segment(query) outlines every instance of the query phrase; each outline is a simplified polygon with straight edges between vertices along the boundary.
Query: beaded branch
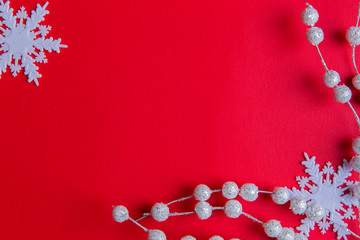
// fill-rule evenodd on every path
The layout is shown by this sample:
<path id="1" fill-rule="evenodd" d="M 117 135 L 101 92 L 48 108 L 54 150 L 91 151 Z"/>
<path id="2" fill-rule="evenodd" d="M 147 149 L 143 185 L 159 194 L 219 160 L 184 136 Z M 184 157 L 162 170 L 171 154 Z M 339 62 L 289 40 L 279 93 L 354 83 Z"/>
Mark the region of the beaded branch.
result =
<path id="1" fill-rule="evenodd" d="M 305 171 L 310 177 L 296 177 L 301 189 L 282 187 L 277 187 L 272 191 L 259 190 L 255 184 L 249 183 L 244 184 L 239 188 L 235 182 L 226 182 L 221 189 L 212 190 L 202 183 L 195 188 L 193 195 L 175 200 L 168 203 L 157 203 L 152 207 L 150 212 L 137 219 L 131 218 L 126 207 L 121 205 L 113 207 L 113 217 L 116 222 L 130 221 L 148 233 L 148 240 L 167 240 L 164 231 L 145 228 L 140 222 L 144 219 L 151 216 L 155 221 L 162 222 L 173 216 L 194 215 L 203 220 L 208 219 L 214 211 L 223 211 L 227 217 L 232 218 L 246 217 L 263 226 L 265 233 L 268 237 L 280 240 L 308 240 L 310 230 L 317 224 L 323 235 L 332 224 L 338 239 L 347 239 L 348 234 L 360 239 L 359 235 L 350 230 L 343 219 L 357 219 L 352 207 L 359 207 L 360 191 L 359 182 L 348 180 L 352 171 L 360 172 L 360 136 L 353 141 L 353 150 L 356 154 L 349 163 L 345 159 L 335 172 L 329 161 L 321 170 L 314 157 L 310 157 L 305 153 L 305 160 L 301 163 L 306 167 Z M 319 18 L 318 11 L 307 3 L 306 7 L 301 16 L 303 23 L 308 26 L 306 37 L 311 44 L 315 46 L 325 69 L 323 80 L 326 86 L 334 89 L 335 101 L 349 106 L 360 129 L 360 120 L 358 115 L 350 102 L 352 91 L 344 84 L 340 84 L 340 75 L 335 71 L 328 68 L 318 45 L 324 40 L 324 34 L 321 28 L 314 26 Z M 234 198 L 240 196 L 243 200 L 253 202 L 258 198 L 259 194 L 271 194 L 274 203 L 282 205 L 290 201 L 290 208 L 294 214 L 305 216 L 301 225 L 296 228 L 299 232 L 295 233 L 294 229 L 289 227 L 283 227 L 279 221 L 273 219 L 265 222 L 243 211 L 242 203 Z M 359 26 L 360 12 L 360 4 L 356 24 L 347 30 L 346 37 L 352 49 L 352 59 L 356 74 L 352 81 L 354 88 L 360 90 L 360 77 L 355 58 L 355 49 L 360 43 L 360 30 Z M 188 200 L 194 198 L 197 202 L 192 212 L 170 212 L 170 205 Z M 206 201 L 214 194 L 219 194 L 220 192 L 224 198 L 228 199 L 224 206 L 213 207 Z M 192 236 L 187 235 L 181 240 L 197 240 Z M 209 240 L 225 240 L 219 236 L 213 236 Z M 230 240 L 239 240 L 239 238 L 233 238 Z"/>

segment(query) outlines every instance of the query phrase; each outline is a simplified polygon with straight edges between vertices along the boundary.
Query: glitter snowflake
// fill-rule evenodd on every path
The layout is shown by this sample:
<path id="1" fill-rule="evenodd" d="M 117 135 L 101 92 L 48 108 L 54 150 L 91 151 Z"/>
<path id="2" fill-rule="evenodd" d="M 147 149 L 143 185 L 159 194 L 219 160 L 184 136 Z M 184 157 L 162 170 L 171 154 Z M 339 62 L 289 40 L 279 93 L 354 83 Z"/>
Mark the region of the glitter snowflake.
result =
<path id="1" fill-rule="evenodd" d="M 308 158 L 310 157 L 305 153 L 305 159 L 307 159 L 301 163 L 306 167 L 305 171 L 310 177 L 302 177 L 298 176 L 296 179 L 301 190 L 294 188 L 290 191 L 290 199 L 297 197 L 305 199 L 308 203 L 315 202 L 319 203 L 324 208 L 326 215 L 326 217 L 317 223 L 318 227 L 323 235 L 333 224 L 333 231 L 337 233 L 337 239 L 347 239 L 346 235 L 351 234 L 346 229 L 348 225 L 344 221 L 344 219 L 356 219 L 353 207 L 359 207 L 359 202 L 349 191 L 357 182 L 345 180 L 350 177 L 352 168 L 348 161 L 344 160 L 342 166 L 339 166 L 336 174 L 331 163 L 327 162 L 320 172 L 319 164 L 316 164 L 315 157 Z M 307 236 L 309 235 L 310 230 L 314 230 L 315 222 L 307 218 L 301 220 L 301 225 L 296 228 L 298 230 Z"/>
<path id="2" fill-rule="evenodd" d="M 60 52 L 60 48 L 64 48 L 68 46 L 60 44 L 61 40 L 60 38 L 55 40 L 51 37 L 46 39 L 45 37 L 52 28 L 49 26 L 38 24 L 44 20 L 44 16 L 50 12 L 46 9 L 48 2 L 42 6 L 38 4 L 36 10 L 31 12 L 31 16 L 29 17 L 24 7 L 21 7 L 19 11 L 13 16 L 13 9 L 9 7 L 10 1 L 4 2 L 0 0 L 0 16 L 2 19 L 0 23 L 0 71 L 4 73 L 9 65 L 9 67 L 14 77 L 24 68 L 24 74 L 28 76 L 28 82 L 33 82 L 38 85 L 38 80 L 42 75 L 38 72 L 38 68 L 34 63 L 46 63 L 47 61 L 44 50 L 48 52 L 54 51 L 58 53 Z"/>

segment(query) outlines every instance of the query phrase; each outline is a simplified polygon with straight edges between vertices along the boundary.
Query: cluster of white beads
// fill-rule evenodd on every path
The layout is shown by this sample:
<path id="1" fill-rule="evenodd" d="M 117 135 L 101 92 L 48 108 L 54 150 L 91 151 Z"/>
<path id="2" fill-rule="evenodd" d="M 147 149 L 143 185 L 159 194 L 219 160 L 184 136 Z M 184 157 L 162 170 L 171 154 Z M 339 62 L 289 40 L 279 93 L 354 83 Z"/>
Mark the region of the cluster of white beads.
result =
<path id="1" fill-rule="evenodd" d="M 264 230 L 267 236 L 271 238 L 275 238 L 278 240 L 307 240 L 307 237 L 300 233 L 295 233 L 293 229 L 291 228 L 284 228 L 282 227 L 280 222 L 276 220 L 271 220 L 263 224 Z"/>
<path id="2" fill-rule="evenodd" d="M 319 15 L 317 11 L 310 5 L 308 3 L 306 8 L 302 14 L 302 20 L 306 25 L 311 26 L 306 33 L 306 37 L 309 42 L 313 45 L 317 47 L 320 54 L 318 46 L 324 39 L 324 34 L 322 29 L 314 26 L 319 19 Z M 348 103 L 352 96 L 351 89 L 344 85 L 337 86 L 340 82 L 340 76 L 336 71 L 328 69 L 323 59 L 322 60 L 326 70 L 325 74 L 323 75 L 323 79 L 324 83 L 327 87 L 334 88 L 334 95 L 335 101 L 342 103 Z M 360 45 L 360 28 L 356 27 L 353 27 L 348 30 L 347 34 L 347 38 L 351 45 Z M 353 79 L 354 86 L 359 87 L 360 90 L 360 76 Z M 322 58 L 321 53 L 320 56 Z"/>

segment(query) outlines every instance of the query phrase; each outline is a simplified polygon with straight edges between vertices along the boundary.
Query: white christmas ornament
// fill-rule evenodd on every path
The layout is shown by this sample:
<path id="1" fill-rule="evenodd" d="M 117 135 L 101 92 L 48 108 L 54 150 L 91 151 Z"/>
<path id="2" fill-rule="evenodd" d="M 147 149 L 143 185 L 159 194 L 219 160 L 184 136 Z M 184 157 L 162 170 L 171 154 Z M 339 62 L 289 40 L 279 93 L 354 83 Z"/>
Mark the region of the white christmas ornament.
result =
<path id="1" fill-rule="evenodd" d="M 280 234 L 277 238 L 277 240 L 294 240 L 294 230 L 291 228 L 282 228 L 282 230 Z"/>
<path id="2" fill-rule="evenodd" d="M 218 236 L 214 236 L 209 239 L 210 240 L 224 240 L 222 237 Z"/>
<path id="3" fill-rule="evenodd" d="M 290 208 L 294 214 L 302 214 L 306 211 L 307 205 L 306 200 L 300 197 L 296 197 L 292 199 L 290 203 Z"/>
<path id="4" fill-rule="evenodd" d="M 334 232 L 337 233 L 338 239 L 344 238 L 351 233 L 345 229 L 349 226 L 342 220 L 347 219 L 355 219 L 356 217 L 352 207 L 359 207 L 359 202 L 357 198 L 353 196 L 351 192 L 347 192 L 348 189 L 357 184 L 357 182 L 347 180 L 351 175 L 352 166 L 344 159 L 342 166 L 339 166 L 337 172 L 335 172 L 330 161 L 320 171 L 319 164 L 316 164 L 316 159 L 314 156 L 310 158 L 306 153 L 304 153 L 305 158 L 306 160 L 301 163 L 306 167 L 305 171 L 310 177 L 296 177 L 301 190 L 294 188 L 289 191 L 291 200 L 295 198 L 301 198 L 308 202 L 308 208 L 313 204 L 317 204 L 323 208 L 324 212 L 324 218 L 320 221 L 316 223 L 324 235 L 331 225 L 333 225 Z M 296 228 L 300 232 L 309 237 L 309 232 L 314 229 L 315 222 L 307 216 L 301 220 L 301 225 Z M 310 213 L 307 208 L 307 215 L 321 217 L 321 214 L 316 209 L 311 211 Z"/>
<path id="5" fill-rule="evenodd" d="M 182 238 L 180 239 L 182 240 L 196 240 L 194 237 L 190 236 L 186 236 Z"/>
<path id="6" fill-rule="evenodd" d="M 207 186 L 203 184 L 201 184 L 197 186 L 194 191 L 194 196 L 196 200 L 201 201 L 205 201 L 209 199 L 211 195 L 212 192 L 210 188 Z"/>
<path id="7" fill-rule="evenodd" d="M 226 216 L 230 217 L 231 218 L 237 218 L 241 215 L 242 211 L 242 206 L 240 202 L 236 200 L 229 200 L 225 205 L 224 211 L 225 211 Z"/>
<path id="8" fill-rule="evenodd" d="M 258 187 L 256 185 L 251 183 L 247 183 L 242 186 L 240 190 L 240 195 L 243 199 L 251 202 L 254 201 L 258 198 Z"/>
<path id="9" fill-rule="evenodd" d="M 126 207 L 122 206 L 116 206 L 115 208 L 114 206 L 113 213 L 113 217 L 116 222 L 120 222 L 121 223 L 129 219 L 129 213 Z"/>
<path id="10" fill-rule="evenodd" d="M 148 240 L 165 240 L 167 239 L 165 233 L 160 230 L 149 230 L 148 236 Z"/>
<path id="11" fill-rule="evenodd" d="M 152 207 L 151 212 L 151 214 L 153 218 L 157 221 L 162 222 L 168 219 L 170 213 L 169 212 L 169 208 L 166 204 L 162 203 L 157 203 Z"/>
<path id="12" fill-rule="evenodd" d="M 232 199 L 236 197 L 238 195 L 239 191 L 238 185 L 234 182 L 227 182 L 223 185 L 222 189 L 222 193 L 224 197 L 228 199 Z"/>
<path id="13" fill-rule="evenodd" d="M 45 38 L 52 27 L 39 24 L 44 20 L 44 16 L 50 12 L 46 8 L 49 2 L 47 2 L 42 6 L 38 4 L 36 10 L 31 12 L 31 16 L 29 17 L 24 7 L 21 7 L 19 11 L 13 16 L 13 9 L 9 7 L 10 1 L 4 2 L 0 0 L 0 17 L 2 18 L 0 30 L 0 72 L 6 72 L 8 65 L 13 76 L 16 76 L 24 67 L 24 73 L 28 78 L 28 82 L 33 82 L 37 85 L 39 84 L 38 79 L 42 76 L 38 71 L 38 66 L 34 63 L 46 63 L 47 61 L 44 50 L 48 52 L 54 51 L 58 53 L 60 52 L 60 48 L 66 48 L 66 45 L 60 44 L 61 39 Z"/>
<path id="14" fill-rule="evenodd" d="M 212 215 L 212 208 L 210 204 L 206 202 L 198 202 L 195 206 L 195 211 L 198 217 L 202 220 L 204 220 L 208 218 Z"/>
<path id="15" fill-rule="evenodd" d="M 273 193 L 272 196 L 273 201 L 278 204 L 282 205 L 286 203 L 289 199 L 289 192 L 287 188 L 285 187 L 281 187 L 279 188 L 275 188 Z"/>
<path id="16" fill-rule="evenodd" d="M 282 227 L 280 222 L 276 220 L 270 220 L 264 224 L 264 228 L 265 232 L 268 237 L 274 238 L 279 236 L 282 230 Z"/>

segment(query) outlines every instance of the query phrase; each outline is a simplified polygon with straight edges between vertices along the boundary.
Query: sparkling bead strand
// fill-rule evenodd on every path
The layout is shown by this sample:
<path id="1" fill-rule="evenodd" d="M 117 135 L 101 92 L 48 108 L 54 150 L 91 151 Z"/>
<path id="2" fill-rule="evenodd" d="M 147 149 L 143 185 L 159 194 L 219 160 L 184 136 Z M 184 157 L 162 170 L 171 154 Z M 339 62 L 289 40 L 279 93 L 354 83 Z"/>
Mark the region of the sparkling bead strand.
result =
<path id="1" fill-rule="evenodd" d="M 315 8 L 307 3 L 305 9 L 302 13 L 302 19 L 303 23 L 311 27 L 307 31 L 306 36 L 307 40 L 313 45 L 315 46 L 326 71 L 323 78 L 325 85 L 331 88 L 334 88 L 334 95 L 337 102 L 343 103 L 347 103 L 352 111 L 355 117 L 355 118 L 360 130 L 360 119 L 357 114 L 353 107 L 349 101 L 352 95 L 350 88 L 345 85 L 338 85 L 340 82 L 340 77 L 338 73 L 333 70 L 329 70 L 318 46 L 324 39 L 324 34 L 321 28 L 315 27 L 315 25 L 319 18 L 319 14 Z M 359 35 L 359 45 L 360 43 L 360 28 L 356 27 L 359 31 L 357 34 L 349 33 L 350 39 L 354 40 L 353 36 Z"/>

